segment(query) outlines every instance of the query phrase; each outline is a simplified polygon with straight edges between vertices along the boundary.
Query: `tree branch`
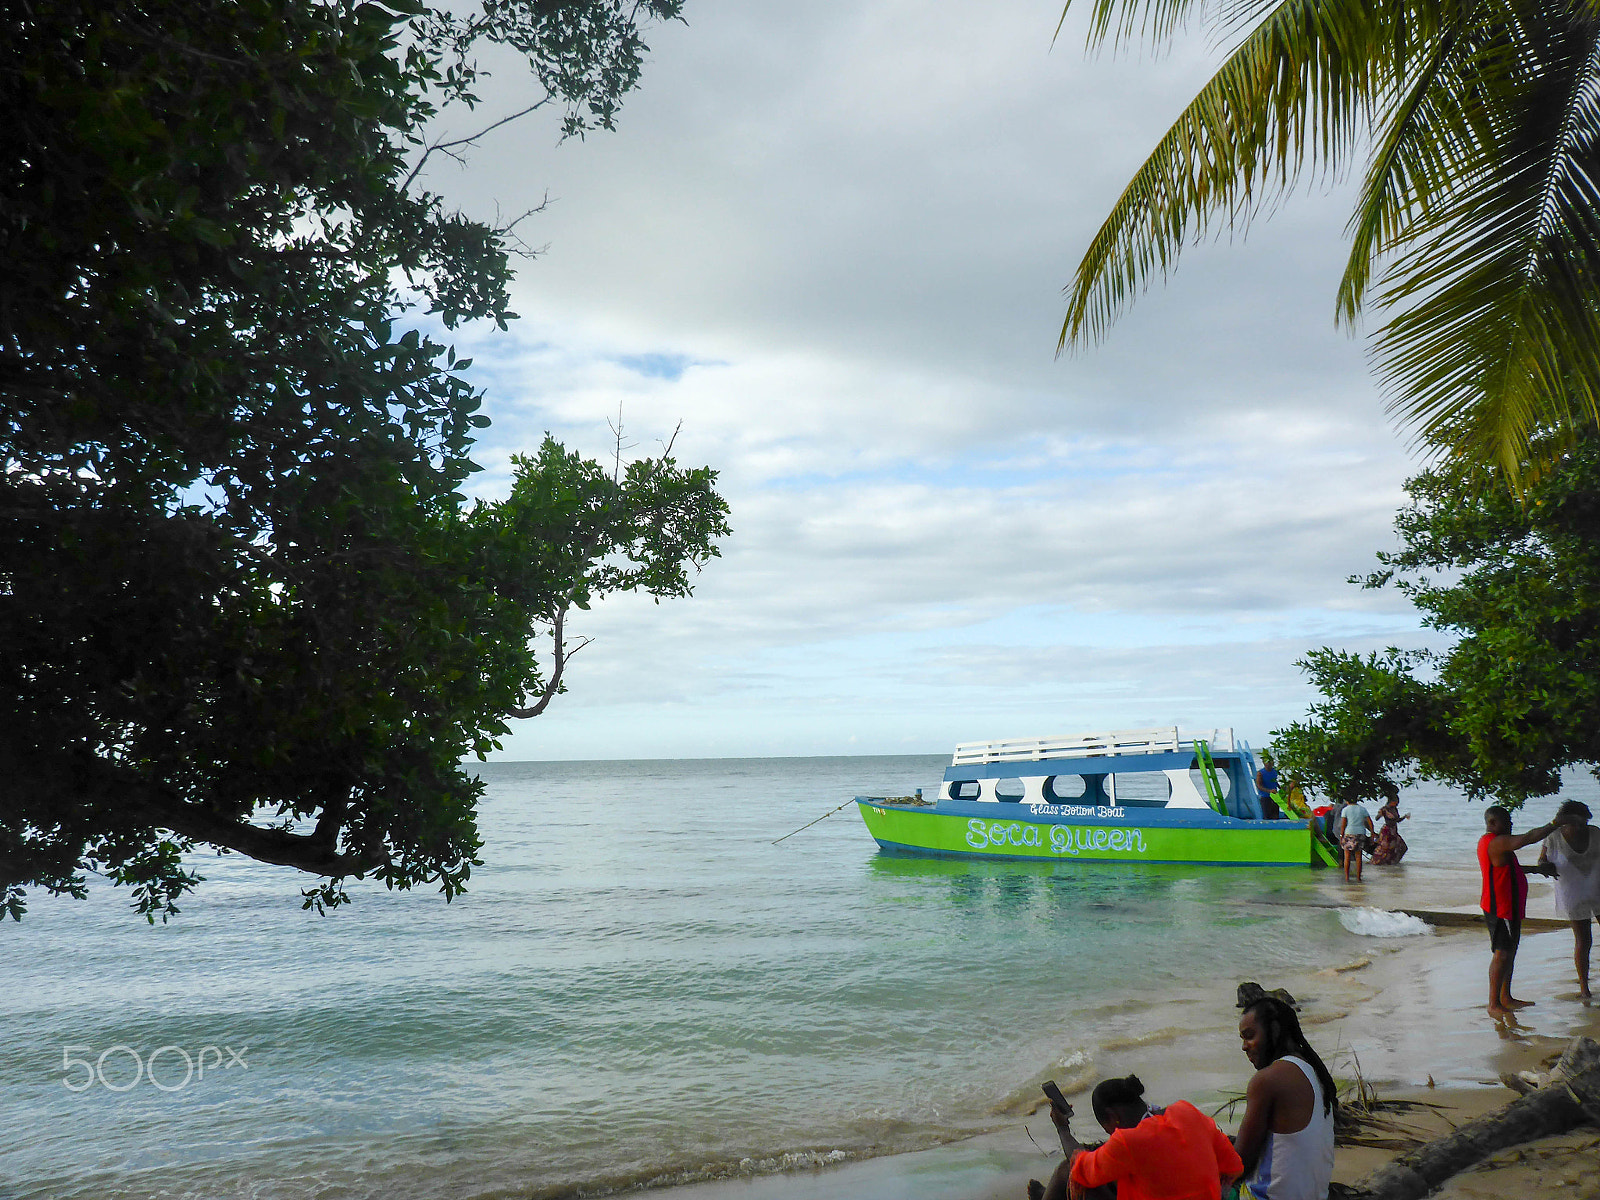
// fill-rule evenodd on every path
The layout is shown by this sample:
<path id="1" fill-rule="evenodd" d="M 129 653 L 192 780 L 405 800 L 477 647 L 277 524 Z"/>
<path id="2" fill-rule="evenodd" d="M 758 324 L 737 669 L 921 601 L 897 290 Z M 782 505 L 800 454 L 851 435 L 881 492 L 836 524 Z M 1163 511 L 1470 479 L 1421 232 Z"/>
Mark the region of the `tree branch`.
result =
<path id="1" fill-rule="evenodd" d="M 620 483 L 622 472 L 622 458 L 625 451 L 633 448 L 638 443 L 630 443 L 624 444 L 624 428 L 622 420 L 623 405 L 619 400 L 618 415 L 615 422 L 607 417 L 607 424 L 613 435 L 613 483 Z"/>
<path id="2" fill-rule="evenodd" d="M 449 154 L 453 148 L 465 145 L 475 145 L 479 139 L 498 128 L 543 107 L 553 98 L 548 92 L 542 99 L 517 112 L 500 119 L 471 135 L 449 141 L 436 142 L 430 145 L 401 185 L 399 191 L 407 191 L 436 149 Z"/>
<path id="3" fill-rule="evenodd" d="M 662 457 L 666 458 L 670 457 L 676 441 L 682 429 L 683 421 L 681 417 L 675 426 L 670 438 L 665 441 L 660 443 L 662 446 Z"/>
<path id="4" fill-rule="evenodd" d="M 566 663 L 569 658 L 590 643 L 592 639 L 585 637 L 569 650 L 564 644 L 563 631 L 567 605 L 557 611 L 553 622 L 554 662 L 551 675 L 537 702 L 531 707 L 512 710 L 509 715 L 516 718 L 530 718 L 540 715 L 559 691 Z"/>
<path id="5" fill-rule="evenodd" d="M 492 231 L 498 236 L 516 244 L 507 246 L 511 252 L 525 258 L 535 258 L 549 248 L 547 243 L 544 247 L 533 248 L 515 234 L 516 227 L 529 217 L 546 211 L 550 202 L 549 194 L 547 189 L 538 205 L 528 209 L 510 221 L 496 224 Z M 497 207 L 497 223 L 500 217 Z"/>
<path id="6" fill-rule="evenodd" d="M 1418 1200 L 1440 1187 L 1446 1180 L 1504 1148 L 1566 1131 L 1581 1124 L 1600 1122 L 1600 1043 L 1579 1036 L 1570 1042 L 1549 1083 L 1518 1098 L 1499 1112 L 1488 1114 L 1459 1126 L 1450 1135 L 1409 1150 L 1356 1184 L 1347 1194 L 1374 1200 Z"/>
<path id="7" fill-rule="evenodd" d="M 344 818 L 344 801 L 335 802 L 325 807 L 313 833 L 306 836 L 220 816 L 198 805 L 182 801 L 146 783 L 129 784 L 120 799 L 123 810 L 137 821 L 145 821 L 190 840 L 229 849 L 266 863 L 297 868 L 310 874 L 333 877 L 360 876 L 382 864 L 383 859 L 338 853 L 336 840 Z"/>

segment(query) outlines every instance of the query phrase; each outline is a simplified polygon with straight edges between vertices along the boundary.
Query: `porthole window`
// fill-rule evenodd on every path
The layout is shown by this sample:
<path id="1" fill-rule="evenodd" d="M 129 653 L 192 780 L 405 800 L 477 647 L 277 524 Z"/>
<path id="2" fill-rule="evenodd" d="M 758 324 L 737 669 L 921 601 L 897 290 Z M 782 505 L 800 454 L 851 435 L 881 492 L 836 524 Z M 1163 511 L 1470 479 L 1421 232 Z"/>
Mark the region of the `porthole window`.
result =
<path id="1" fill-rule="evenodd" d="M 1075 803 L 1082 799 L 1086 790 L 1085 778 L 1080 775 L 1059 775 L 1048 778 L 1045 785 L 1045 793 L 1050 801 L 1056 803 Z"/>
<path id="2" fill-rule="evenodd" d="M 975 800 L 979 798 L 981 789 L 978 780 L 965 780 L 963 781 L 952 781 L 949 786 L 950 797 L 954 799 L 967 800 Z"/>
<path id="3" fill-rule="evenodd" d="M 1025 785 L 1022 779 L 1017 777 L 997 778 L 995 787 L 996 799 L 1003 802 L 1019 802 L 1025 797 Z"/>

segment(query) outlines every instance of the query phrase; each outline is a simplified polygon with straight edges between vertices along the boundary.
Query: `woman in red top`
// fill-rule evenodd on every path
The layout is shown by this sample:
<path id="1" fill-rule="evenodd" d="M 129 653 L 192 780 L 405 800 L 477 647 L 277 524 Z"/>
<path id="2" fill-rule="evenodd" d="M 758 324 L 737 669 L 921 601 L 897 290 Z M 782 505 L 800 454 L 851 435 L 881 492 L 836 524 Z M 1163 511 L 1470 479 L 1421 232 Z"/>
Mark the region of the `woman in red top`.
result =
<path id="1" fill-rule="evenodd" d="M 1177 1101 L 1163 1109 L 1150 1107 L 1143 1098 L 1144 1086 L 1135 1075 L 1102 1081 L 1094 1090 L 1091 1100 L 1095 1117 L 1110 1138 L 1093 1151 L 1084 1147 L 1070 1133 L 1071 1106 L 1064 1111 L 1052 1106 L 1051 1111 L 1066 1156 L 1046 1188 L 1031 1180 L 1029 1197 L 1061 1200 L 1115 1182 L 1117 1200 L 1220 1200 L 1223 1186 L 1243 1173 L 1243 1164 L 1232 1144 L 1210 1119 L 1186 1101 Z"/>

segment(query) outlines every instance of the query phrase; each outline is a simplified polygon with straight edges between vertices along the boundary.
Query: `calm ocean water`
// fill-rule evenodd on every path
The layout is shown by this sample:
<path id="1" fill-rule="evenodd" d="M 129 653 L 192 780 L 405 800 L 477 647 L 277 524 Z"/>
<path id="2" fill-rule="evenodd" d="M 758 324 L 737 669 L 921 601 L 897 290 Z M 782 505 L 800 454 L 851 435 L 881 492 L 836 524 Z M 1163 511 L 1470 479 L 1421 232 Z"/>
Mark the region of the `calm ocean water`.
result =
<path id="1" fill-rule="evenodd" d="M 1328 911 L 1240 902 L 1310 893 L 1312 872 L 1077 864 L 973 864 L 880 857 L 852 807 L 774 847 L 772 840 L 857 793 L 900 794 L 938 782 L 946 757 L 915 757 L 487 764 L 484 866 L 458 901 L 355 887 L 355 905 L 323 918 L 302 912 L 293 875 L 231 858 L 202 860 L 208 881 L 171 924 L 148 927 L 128 912 L 125 895 L 102 886 L 84 903 L 36 898 L 25 921 L 0 933 L 2 1005 L 0 1195 L 9 1198 L 544 1197 L 776 1169 L 926 1146 L 997 1122 L 1050 1074 L 1066 1080 L 1105 1041 L 1149 1031 L 1216 982 L 1348 960 L 1363 943 Z M 1408 793 L 1413 863 L 1470 861 L 1476 812 L 1433 792 Z"/>

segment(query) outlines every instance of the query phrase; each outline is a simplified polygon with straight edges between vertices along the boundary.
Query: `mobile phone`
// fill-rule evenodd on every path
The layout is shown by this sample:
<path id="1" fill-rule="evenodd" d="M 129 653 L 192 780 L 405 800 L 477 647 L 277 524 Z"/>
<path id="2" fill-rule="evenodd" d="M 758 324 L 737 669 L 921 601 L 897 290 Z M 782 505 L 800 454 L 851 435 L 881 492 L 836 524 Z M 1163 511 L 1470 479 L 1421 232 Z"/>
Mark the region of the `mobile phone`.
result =
<path id="1" fill-rule="evenodd" d="M 1040 1086 L 1053 1107 L 1064 1113 L 1070 1113 L 1071 1107 L 1053 1079 L 1045 1082 Z"/>

